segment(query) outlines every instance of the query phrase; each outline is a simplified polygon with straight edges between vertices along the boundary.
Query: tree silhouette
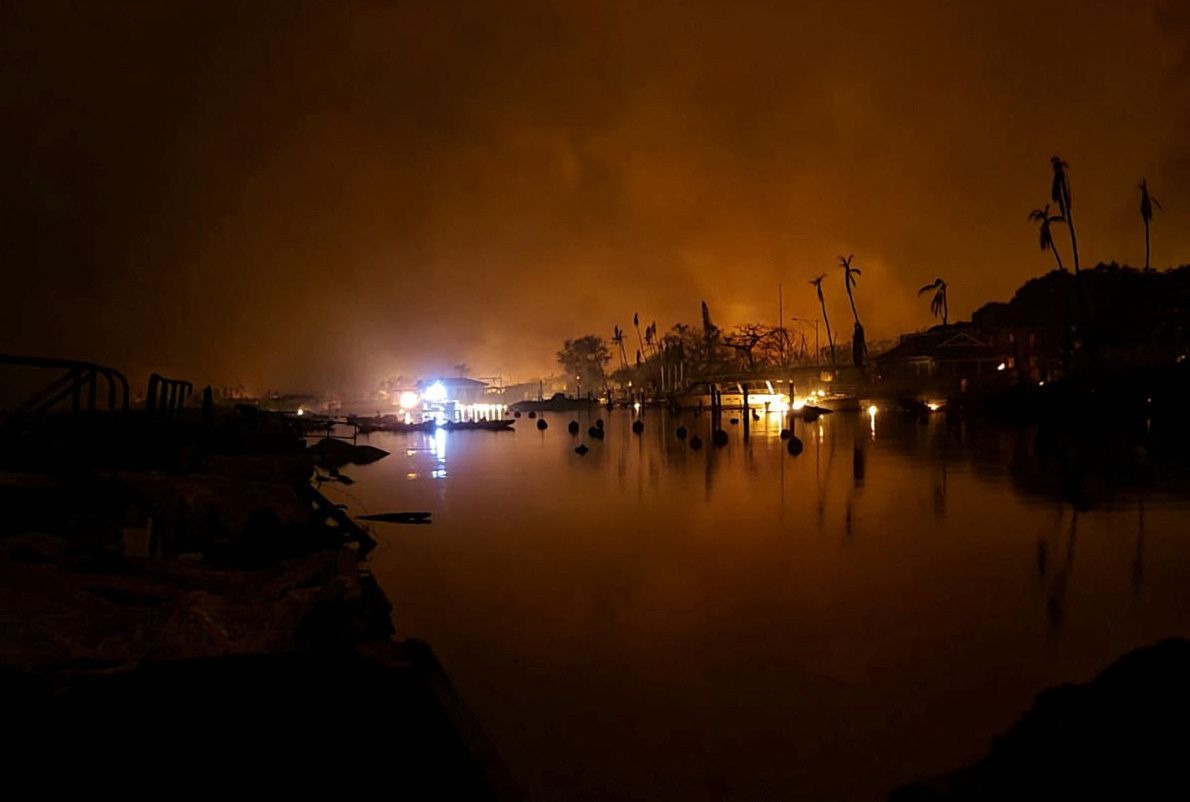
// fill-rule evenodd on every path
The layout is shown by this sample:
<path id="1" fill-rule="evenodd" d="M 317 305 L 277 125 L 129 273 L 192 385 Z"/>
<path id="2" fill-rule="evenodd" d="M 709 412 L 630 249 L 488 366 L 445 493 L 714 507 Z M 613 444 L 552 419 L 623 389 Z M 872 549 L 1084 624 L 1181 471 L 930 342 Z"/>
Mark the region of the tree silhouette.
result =
<path id="1" fill-rule="evenodd" d="M 852 266 L 854 254 L 844 257 L 839 257 L 840 267 L 844 270 L 845 286 L 853 314 L 854 320 L 852 347 L 853 365 L 862 368 L 865 362 L 867 351 L 863 328 L 857 313 L 852 288 L 857 284 L 856 277 L 862 274 L 860 270 Z"/>
<path id="2" fill-rule="evenodd" d="M 1144 268 L 1147 272 L 1150 268 L 1150 225 L 1153 215 L 1153 209 L 1163 210 L 1160 202 L 1149 194 L 1146 179 L 1142 179 L 1138 187 L 1141 193 L 1140 211 L 1144 225 L 1145 233 L 1145 263 Z"/>
<path id="3" fill-rule="evenodd" d="M 656 329 L 656 323 L 654 322 L 645 328 L 644 337 L 644 345 L 647 347 L 646 354 L 651 352 L 653 356 L 657 356 Z"/>
<path id="4" fill-rule="evenodd" d="M 840 267 L 844 270 L 845 280 L 845 287 L 856 324 L 860 323 L 853 296 L 853 287 L 857 284 L 856 277 L 863 274 L 859 269 L 852 266 L 854 254 L 845 257 L 839 257 Z"/>
<path id="5" fill-rule="evenodd" d="M 835 353 L 832 333 L 830 324 L 825 305 L 824 294 L 822 288 L 822 282 L 826 278 L 826 274 L 821 274 L 808 282 L 815 287 L 820 305 L 828 337 L 832 365 L 835 365 Z"/>
<path id="6" fill-rule="evenodd" d="M 942 325 L 946 326 L 948 322 L 948 318 L 947 283 L 941 278 L 936 278 L 935 282 L 926 285 L 919 289 L 918 294 L 920 296 L 932 290 L 934 291 L 934 295 L 931 301 L 931 312 L 934 317 L 940 317 L 942 320 Z"/>
<path id="7" fill-rule="evenodd" d="M 1080 266 L 1075 228 L 1072 216 L 1070 183 L 1067 171 L 1070 165 L 1057 156 L 1053 156 L 1050 161 L 1054 173 L 1051 188 L 1051 198 L 1053 202 L 1057 203 L 1062 216 L 1067 224 L 1071 239 L 1075 275 L 1079 274 Z"/>
<path id="8" fill-rule="evenodd" d="M 740 353 L 746 369 L 753 370 L 756 365 L 756 350 L 766 339 L 770 337 L 773 330 L 763 324 L 751 323 L 736 325 L 733 331 L 724 337 L 724 344 Z"/>
<path id="9" fill-rule="evenodd" d="M 1039 222 L 1040 238 L 1040 247 L 1043 252 L 1047 250 L 1051 251 L 1054 255 L 1060 270 L 1065 271 L 1060 255 L 1052 236 L 1051 224 L 1067 222 L 1062 215 L 1050 215 L 1050 204 L 1047 203 L 1042 209 L 1035 209 L 1030 212 L 1028 220 Z"/>
<path id="10" fill-rule="evenodd" d="M 638 336 L 638 344 L 640 350 L 644 350 L 644 344 L 639 324 L 639 314 L 634 312 L 633 322 L 635 330 Z M 638 355 L 638 365 L 640 360 Z"/>
<path id="11" fill-rule="evenodd" d="M 587 335 L 579 338 L 566 340 L 562 350 L 557 353 L 558 362 L 569 376 L 573 376 L 588 392 L 603 387 L 605 382 L 604 366 L 612 357 L 603 339 L 595 335 Z"/>
<path id="12" fill-rule="evenodd" d="M 620 369 L 627 368 L 627 362 L 626 353 L 624 345 L 624 331 L 617 325 L 615 325 L 612 341 L 618 348 L 620 359 Z"/>

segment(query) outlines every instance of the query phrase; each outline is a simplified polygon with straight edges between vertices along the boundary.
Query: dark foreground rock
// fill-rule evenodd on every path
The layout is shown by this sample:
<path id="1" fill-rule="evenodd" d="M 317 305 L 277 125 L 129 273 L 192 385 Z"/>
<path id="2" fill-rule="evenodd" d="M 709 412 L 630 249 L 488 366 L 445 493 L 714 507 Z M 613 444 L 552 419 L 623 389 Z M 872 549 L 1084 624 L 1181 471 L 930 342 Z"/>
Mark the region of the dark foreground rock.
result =
<path id="1" fill-rule="evenodd" d="M 981 761 L 941 778 L 900 788 L 890 794 L 890 802 L 936 802 L 941 800 L 1190 799 L 1190 641 L 1175 638 L 1125 655 L 1088 684 L 1062 686 L 1042 692 L 1022 719 L 995 742 Z"/>
<path id="2" fill-rule="evenodd" d="M 366 566 L 375 539 L 345 509 L 320 491 L 328 478 L 312 472 L 320 454 L 357 463 L 381 458 L 384 452 L 343 444 L 308 450 L 281 418 L 237 413 L 209 428 L 123 417 L 104 427 L 74 421 L 38 420 L 0 429 L 0 456 L 0 741 L 0 768 L 10 794 L 67 778 L 92 795 L 143 789 L 170 796 L 217 782 L 221 791 L 292 789 L 332 788 L 338 796 L 372 786 L 397 799 L 485 800 L 517 798 L 501 765 L 425 643 L 393 640 L 390 604 Z M 72 449 L 68 433 L 94 435 Z"/>
<path id="3" fill-rule="evenodd" d="M 194 782 L 241 789 L 244 782 L 272 789 L 331 785 L 340 792 L 362 785 L 384 789 L 385 798 L 428 800 L 507 800 L 518 796 L 477 727 L 463 708 L 428 646 L 416 640 L 343 651 L 295 652 L 143 663 L 132 670 L 86 674 L 66 683 L 42 674 L 0 671 L 0 700 L 6 712 L 0 727 L 7 745 L 0 760 L 9 783 L 73 772 L 92 792 L 153 786 L 162 790 L 188 788 Z"/>

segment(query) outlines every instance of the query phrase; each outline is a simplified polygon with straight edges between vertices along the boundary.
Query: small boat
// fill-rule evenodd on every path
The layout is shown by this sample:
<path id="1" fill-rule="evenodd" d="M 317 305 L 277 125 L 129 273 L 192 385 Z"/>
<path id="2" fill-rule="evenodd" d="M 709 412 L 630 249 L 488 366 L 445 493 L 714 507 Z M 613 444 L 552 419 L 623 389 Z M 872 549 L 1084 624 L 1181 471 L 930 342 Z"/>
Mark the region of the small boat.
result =
<path id="1" fill-rule="evenodd" d="M 538 400 L 526 400 L 513 403 L 509 408 L 512 412 L 559 412 L 585 410 L 600 403 L 596 400 L 570 397 L 560 393 L 556 393 L 548 399 Z"/>

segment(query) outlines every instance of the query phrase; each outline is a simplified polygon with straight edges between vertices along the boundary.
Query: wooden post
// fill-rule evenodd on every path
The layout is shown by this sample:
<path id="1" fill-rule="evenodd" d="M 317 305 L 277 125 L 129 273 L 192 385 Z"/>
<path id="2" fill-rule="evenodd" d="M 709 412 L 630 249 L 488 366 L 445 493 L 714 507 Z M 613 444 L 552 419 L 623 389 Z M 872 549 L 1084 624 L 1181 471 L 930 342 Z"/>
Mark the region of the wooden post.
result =
<path id="1" fill-rule="evenodd" d="M 750 431 L 751 411 L 749 403 L 749 395 L 747 382 L 741 383 L 743 398 L 743 424 L 744 428 L 743 431 L 744 441 L 748 442 Z"/>

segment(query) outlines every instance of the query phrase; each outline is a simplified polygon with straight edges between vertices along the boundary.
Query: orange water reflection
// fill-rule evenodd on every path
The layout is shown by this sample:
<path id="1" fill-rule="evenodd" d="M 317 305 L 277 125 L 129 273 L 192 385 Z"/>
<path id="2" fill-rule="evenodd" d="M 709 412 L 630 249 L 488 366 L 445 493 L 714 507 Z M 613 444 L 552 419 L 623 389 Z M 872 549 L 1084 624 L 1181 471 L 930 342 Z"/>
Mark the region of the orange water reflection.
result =
<path id="1" fill-rule="evenodd" d="M 1190 634 L 1190 560 L 1182 501 L 1147 499 L 1142 529 L 1135 494 L 1116 492 L 1110 503 L 1079 513 L 1055 498 L 1022 492 L 1046 473 L 1019 465 L 1030 445 L 1022 433 L 863 413 L 795 424 L 806 450 L 797 458 L 786 454 L 777 419 L 755 423 L 749 444 L 735 425 L 726 449 L 711 447 L 706 418 L 682 418 L 706 443 L 698 453 L 672 435 L 677 420 L 646 413 L 644 434 L 631 434 L 631 412 L 597 413 L 608 420 L 604 442 L 567 434 L 568 415 L 549 415 L 546 432 L 522 418 L 515 434 L 373 435 L 393 456 L 352 473 L 356 508 L 433 511 L 433 526 L 384 528 L 372 567 L 393 601 L 399 634 L 428 638 L 518 781 L 532 799 L 875 799 L 914 776 L 945 771 L 982 753 L 1046 685 L 1088 678 L 1126 650 L 1169 636 Z M 591 446 L 586 457 L 572 451 L 581 439 Z"/>

